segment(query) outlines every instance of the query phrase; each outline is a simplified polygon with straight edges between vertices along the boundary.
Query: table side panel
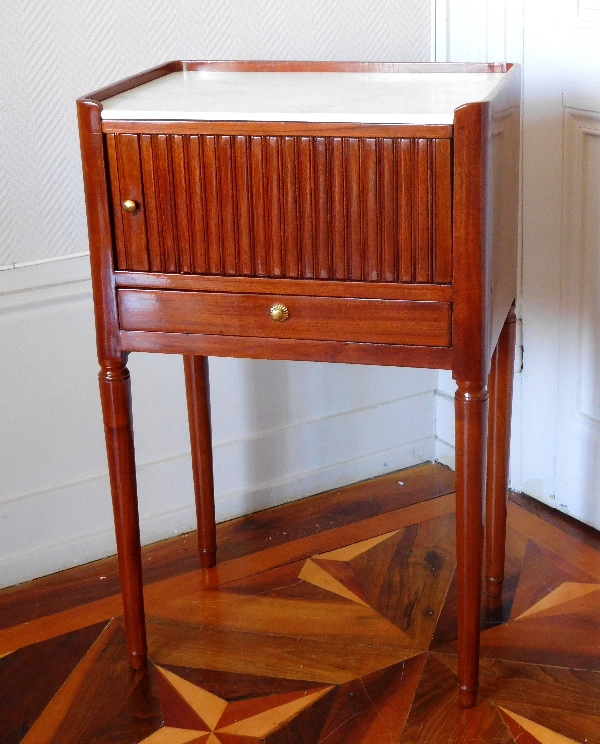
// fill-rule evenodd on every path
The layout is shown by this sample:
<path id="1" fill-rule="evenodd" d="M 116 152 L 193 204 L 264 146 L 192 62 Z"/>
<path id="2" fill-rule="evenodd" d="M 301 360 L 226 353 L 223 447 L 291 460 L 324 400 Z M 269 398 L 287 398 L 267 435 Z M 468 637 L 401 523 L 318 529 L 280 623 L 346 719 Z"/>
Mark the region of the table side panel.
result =
<path id="1" fill-rule="evenodd" d="M 514 65 L 506 75 L 505 84 L 492 101 L 488 110 L 490 118 L 488 129 L 489 147 L 488 174 L 488 236 L 490 255 L 489 267 L 490 275 L 490 358 L 495 347 L 511 305 L 516 297 L 517 283 L 519 228 L 519 189 L 520 137 L 520 107 L 521 91 L 520 66 Z"/>
<path id="2" fill-rule="evenodd" d="M 455 379 L 481 383 L 487 379 L 490 361 L 489 350 L 489 246 L 487 242 L 486 223 L 488 174 L 487 169 L 487 124 L 489 101 L 465 105 L 455 111 L 453 219 L 453 290 L 454 298 L 452 318 L 453 326 L 453 375 Z"/>
<path id="3" fill-rule="evenodd" d="M 268 295 L 118 289 L 117 294 L 120 326 L 122 330 L 168 333 L 191 333 L 215 335 L 278 338 L 446 347 L 450 346 L 450 304 L 437 302 L 416 302 L 392 300 L 374 300 L 341 298 Z M 275 322 L 270 315 L 270 308 L 277 303 L 283 303 L 289 312 L 289 318 L 283 322 Z"/>
<path id="4" fill-rule="evenodd" d="M 512 64 L 498 90 L 485 101 L 466 105 L 456 110 L 454 123 L 453 282 L 453 372 L 456 379 L 482 381 L 487 379 L 492 355 L 502 327 L 517 291 L 518 203 L 520 123 L 520 67 Z"/>

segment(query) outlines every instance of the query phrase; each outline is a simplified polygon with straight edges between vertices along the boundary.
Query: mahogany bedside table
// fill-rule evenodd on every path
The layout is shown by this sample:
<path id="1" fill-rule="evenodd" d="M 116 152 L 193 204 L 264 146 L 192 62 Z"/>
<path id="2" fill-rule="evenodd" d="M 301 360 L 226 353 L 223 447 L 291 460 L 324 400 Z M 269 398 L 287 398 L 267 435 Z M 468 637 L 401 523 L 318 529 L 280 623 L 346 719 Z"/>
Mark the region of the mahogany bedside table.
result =
<path id="1" fill-rule="evenodd" d="M 456 383 L 456 472 L 459 658 L 459 701 L 465 708 L 476 704 L 483 541 L 483 501 L 486 497 L 486 574 L 488 594 L 500 595 L 503 577 L 516 294 L 520 75 L 517 65 L 240 62 L 178 62 L 166 64 L 77 100 L 89 231 L 102 406 L 106 436 L 129 657 L 134 668 L 146 664 L 146 647 L 128 357 L 133 350 L 184 355 L 201 565 L 214 566 L 216 551 L 207 355 L 452 369 Z"/>

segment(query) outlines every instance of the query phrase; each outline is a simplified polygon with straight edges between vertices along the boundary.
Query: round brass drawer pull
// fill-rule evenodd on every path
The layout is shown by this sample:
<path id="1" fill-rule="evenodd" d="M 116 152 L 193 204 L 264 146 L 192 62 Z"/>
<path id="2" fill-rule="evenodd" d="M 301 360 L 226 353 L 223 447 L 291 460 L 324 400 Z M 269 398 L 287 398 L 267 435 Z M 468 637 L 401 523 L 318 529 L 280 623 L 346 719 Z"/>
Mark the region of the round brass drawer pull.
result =
<path id="1" fill-rule="evenodd" d="M 128 199 L 122 203 L 123 209 L 127 212 L 132 213 L 136 211 L 138 207 L 138 206 L 135 201 Z"/>
<path id="2" fill-rule="evenodd" d="M 271 307 L 270 312 L 271 317 L 274 321 L 279 322 L 285 322 L 289 316 L 289 312 L 285 305 L 277 303 Z"/>

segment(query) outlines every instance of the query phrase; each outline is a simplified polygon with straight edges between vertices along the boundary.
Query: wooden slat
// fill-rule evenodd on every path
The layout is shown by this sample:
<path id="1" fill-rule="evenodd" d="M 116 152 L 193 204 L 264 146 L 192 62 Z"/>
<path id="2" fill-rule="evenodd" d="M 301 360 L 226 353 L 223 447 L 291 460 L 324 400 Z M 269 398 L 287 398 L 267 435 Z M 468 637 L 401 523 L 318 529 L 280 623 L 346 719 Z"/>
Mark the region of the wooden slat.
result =
<path id="1" fill-rule="evenodd" d="M 362 140 L 361 173 L 361 202 L 363 207 L 361 240 L 363 257 L 363 278 L 367 281 L 379 281 L 381 276 L 380 265 L 380 251 L 378 229 L 378 213 L 380 205 L 380 195 L 378 188 L 377 159 L 377 140 L 369 138 Z"/>
<path id="2" fill-rule="evenodd" d="M 249 179 L 250 155 L 248 137 L 238 136 L 233 139 L 234 145 L 234 169 L 235 193 L 234 200 L 236 219 L 236 248 L 238 273 L 251 276 L 254 272 L 251 227 L 250 188 Z"/>
<path id="3" fill-rule="evenodd" d="M 267 244 L 266 223 L 265 172 L 263 146 L 263 137 L 250 137 L 250 178 L 252 222 L 252 236 L 254 265 L 253 269 L 256 276 L 268 276 Z"/>
<path id="4" fill-rule="evenodd" d="M 115 135 L 107 135 L 106 144 L 108 158 L 110 178 L 110 185 L 112 201 L 112 209 L 116 259 L 116 264 L 117 268 L 129 268 L 125 248 L 125 242 L 123 230 L 123 215 L 119 173 L 116 146 L 116 139 Z"/>
<path id="5" fill-rule="evenodd" d="M 208 272 L 206 226 L 206 214 L 205 185 L 202 163 L 201 139 L 197 136 L 190 136 L 187 159 L 188 163 L 189 191 L 190 197 L 190 228 L 191 232 L 193 273 L 204 273 Z"/>
<path id="6" fill-rule="evenodd" d="M 161 239 L 163 250 L 164 272 L 179 272 L 179 265 L 175 229 L 175 216 L 173 212 L 173 194 L 172 175 L 169 151 L 169 143 L 167 135 L 158 135 L 155 140 L 154 156 L 155 160 L 155 177 L 157 200 L 159 207 L 158 211 Z"/>
<path id="7" fill-rule="evenodd" d="M 397 269 L 400 245 L 397 223 L 397 201 L 394 197 L 397 189 L 394 170 L 394 141 L 388 138 L 380 140 L 378 161 L 379 195 L 381 214 L 381 251 L 379 281 L 386 282 L 397 282 Z"/>
<path id="8" fill-rule="evenodd" d="M 218 200 L 218 208 L 221 227 L 221 237 L 222 269 L 224 274 L 231 275 L 237 274 L 236 247 L 236 234 L 234 220 L 234 206 L 235 190 L 233 178 L 232 136 L 218 136 L 217 141 Z"/>
<path id="9" fill-rule="evenodd" d="M 414 164 L 413 197 L 413 223 L 415 230 L 414 237 L 414 255 L 415 259 L 414 274 L 415 280 L 419 282 L 431 282 L 431 228 L 432 186 L 430 160 L 431 152 L 428 139 L 417 139 L 416 144 L 416 160 Z"/>
<path id="10" fill-rule="evenodd" d="M 299 181 L 297 171 L 296 137 L 285 137 L 282 141 L 282 161 L 281 172 L 283 203 L 282 225 L 283 229 L 283 256 L 284 272 L 286 276 L 291 277 L 300 276 L 300 266 L 298 224 L 298 205 Z"/>
<path id="11" fill-rule="evenodd" d="M 216 136 L 204 136 L 203 141 L 203 166 L 206 194 L 206 212 L 208 247 L 208 269 L 211 274 L 222 274 L 222 258 L 218 184 L 217 169 Z"/>
<path id="12" fill-rule="evenodd" d="M 331 191 L 330 184 L 328 142 L 324 137 L 314 138 L 314 198 L 315 220 L 314 226 L 315 236 L 315 245 L 314 249 L 315 257 L 314 276 L 321 279 L 328 279 L 331 275 L 330 246 L 330 205 Z"/>
<path id="13" fill-rule="evenodd" d="M 266 188 L 267 206 L 267 216 L 268 231 L 267 235 L 268 255 L 268 275 L 273 276 L 284 276 L 283 258 L 282 211 L 282 186 L 280 180 L 280 139 L 276 137 L 269 137 L 265 139 L 266 153 L 266 172 L 267 184 Z"/>
<path id="14" fill-rule="evenodd" d="M 140 135 L 140 151 L 142 175 L 144 188 L 144 201 L 150 270 L 159 272 L 164 270 L 164 262 L 158 216 L 159 206 L 156 196 L 156 188 L 154 172 L 153 139 L 150 135 Z"/>
<path id="15" fill-rule="evenodd" d="M 298 201 L 300 265 L 300 276 L 311 278 L 315 276 L 315 231 L 314 186 L 313 182 L 315 170 L 313 143 L 312 138 L 304 137 L 297 140 L 298 181 Z"/>
<path id="16" fill-rule="evenodd" d="M 452 201 L 451 178 L 451 141 L 446 139 L 433 140 L 434 209 L 433 281 L 437 283 L 450 283 L 452 279 Z"/>
<path id="17" fill-rule="evenodd" d="M 345 218 L 346 206 L 346 200 L 344 170 L 344 139 L 335 136 L 332 141 L 331 152 L 331 171 L 332 175 L 331 196 L 332 263 L 332 279 L 346 279 L 348 275 L 348 265 L 346 253 L 347 248 L 346 239 L 346 222 Z"/>
<path id="18" fill-rule="evenodd" d="M 414 281 L 413 272 L 413 265 L 414 261 L 413 250 L 412 198 L 413 188 L 412 184 L 413 174 L 412 164 L 414 147 L 411 139 L 402 139 L 397 144 L 396 153 L 397 183 L 397 191 L 396 195 L 398 228 L 397 229 L 400 242 L 399 251 L 399 270 L 398 281 L 408 283 Z"/>
<path id="19" fill-rule="evenodd" d="M 348 269 L 348 278 L 359 281 L 363 279 L 363 267 L 361 237 L 361 192 L 360 188 L 361 180 L 361 141 L 356 138 L 345 139 L 345 168 L 344 172 L 345 180 L 346 206 L 346 237 Z"/>
<path id="20" fill-rule="evenodd" d="M 189 164 L 184 155 L 184 142 L 180 134 L 170 137 L 171 142 L 172 164 L 174 196 L 174 207 L 177 229 L 177 251 L 179 259 L 179 265 L 181 273 L 190 273 L 194 270 L 191 249 L 190 222 L 188 211 L 188 181 Z"/>

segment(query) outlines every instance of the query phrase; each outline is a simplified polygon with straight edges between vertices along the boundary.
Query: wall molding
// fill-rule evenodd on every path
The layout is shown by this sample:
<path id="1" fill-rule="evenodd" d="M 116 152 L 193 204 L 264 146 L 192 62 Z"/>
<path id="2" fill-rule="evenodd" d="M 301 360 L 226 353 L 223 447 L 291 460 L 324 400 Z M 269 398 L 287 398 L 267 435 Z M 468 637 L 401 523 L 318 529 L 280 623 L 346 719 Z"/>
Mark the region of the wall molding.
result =
<path id="1" fill-rule="evenodd" d="M 8 586 L 114 553 L 110 490 L 106 471 L 97 391 L 91 292 L 87 256 L 0 272 L 0 314 L 5 355 L 0 360 L 0 371 L 12 392 L 2 403 L 4 439 L 0 439 L 0 457 L 11 466 L 3 480 L 4 501 L 0 497 L 0 521 L 4 535 L 0 550 L 0 585 Z M 214 445 L 217 520 L 222 521 L 416 464 L 435 459 L 434 373 L 423 379 L 412 370 L 393 375 L 395 386 L 376 389 L 374 394 L 343 397 L 337 402 L 290 408 L 289 417 L 259 418 L 253 423 L 225 427 Z M 144 544 L 196 528 L 190 457 L 187 445 L 183 378 L 174 358 L 153 362 L 150 355 L 136 355 L 132 363 L 141 526 Z M 228 374 L 234 372 L 234 384 L 244 384 L 245 367 L 235 372 L 226 360 L 217 360 L 213 411 L 242 416 L 249 414 L 222 399 L 229 389 Z M 284 399 L 284 393 L 262 390 L 260 374 L 248 382 L 262 403 Z M 369 389 L 376 370 L 365 369 L 364 376 L 332 376 L 330 381 L 354 380 Z M 154 438 L 149 428 L 166 429 L 168 436 Z M 26 349 L 19 367 L 10 362 Z M 155 400 L 156 386 L 167 393 Z M 387 369 L 382 379 L 391 379 Z"/>
<path id="2" fill-rule="evenodd" d="M 97 501 L 98 492 L 102 494 L 103 526 L 99 529 L 38 547 L 29 547 L 0 557 L 0 589 L 37 577 L 96 560 L 114 554 L 116 550 L 110 507 L 108 475 L 102 474 L 63 486 L 21 496 L 0 505 L 0 513 L 5 523 L 18 519 L 19 503 L 25 500 L 33 501 L 32 508 L 42 513 L 52 508 L 54 502 L 67 496 L 82 501 Z M 254 488 L 215 494 L 217 522 L 221 522 L 356 482 L 435 459 L 435 438 L 431 436 L 418 441 L 363 455 L 327 466 L 256 484 Z M 177 456 L 139 466 L 138 475 L 140 494 L 140 525 L 142 544 L 148 544 L 197 529 L 191 483 L 191 460 L 188 452 Z M 173 482 L 187 485 L 186 502 L 166 511 L 147 513 L 142 511 L 147 503 L 160 501 L 160 490 Z M 7 514 L 7 507 L 12 506 L 15 514 Z M 227 445 L 222 445 L 226 457 Z"/>
<path id="3" fill-rule="evenodd" d="M 39 290 L 43 288 L 54 287 L 76 283 L 90 281 L 90 273 L 89 252 L 68 256 L 2 267 L 0 271 L 0 302 L 10 302 L 10 296 L 30 290 Z"/>
<path id="4" fill-rule="evenodd" d="M 558 419 L 556 473 L 556 503 L 559 508 L 586 523 L 597 527 L 600 522 L 600 510 L 598 506 L 600 467 L 600 375 L 598 371 L 598 324 L 600 320 L 598 278 L 600 274 L 600 204 L 597 186 L 600 173 L 600 113 L 570 108 L 564 108 L 563 196 L 563 227 L 561 251 L 561 286 Z"/>

